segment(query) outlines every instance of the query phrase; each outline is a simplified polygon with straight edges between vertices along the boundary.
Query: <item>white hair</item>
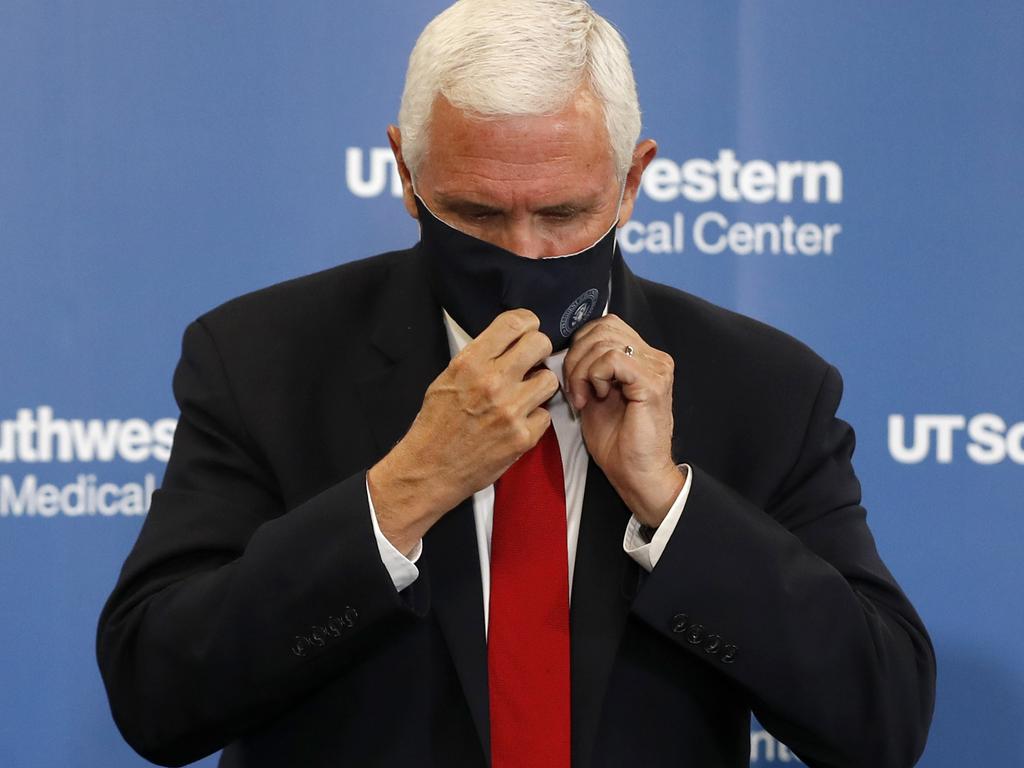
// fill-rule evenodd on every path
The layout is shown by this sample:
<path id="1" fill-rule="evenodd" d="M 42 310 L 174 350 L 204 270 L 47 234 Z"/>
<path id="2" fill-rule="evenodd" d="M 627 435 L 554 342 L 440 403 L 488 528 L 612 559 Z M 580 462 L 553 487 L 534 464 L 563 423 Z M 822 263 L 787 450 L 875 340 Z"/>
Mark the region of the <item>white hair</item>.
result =
<path id="1" fill-rule="evenodd" d="M 640 112 L 629 54 L 621 35 L 583 0 L 459 0 L 432 20 L 422 32 L 410 56 L 399 114 L 403 158 L 414 177 L 427 150 L 432 107 L 438 94 L 463 112 L 486 118 L 551 115 L 565 108 L 581 86 L 589 86 L 602 107 L 619 182 L 625 178 L 640 131 Z"/>

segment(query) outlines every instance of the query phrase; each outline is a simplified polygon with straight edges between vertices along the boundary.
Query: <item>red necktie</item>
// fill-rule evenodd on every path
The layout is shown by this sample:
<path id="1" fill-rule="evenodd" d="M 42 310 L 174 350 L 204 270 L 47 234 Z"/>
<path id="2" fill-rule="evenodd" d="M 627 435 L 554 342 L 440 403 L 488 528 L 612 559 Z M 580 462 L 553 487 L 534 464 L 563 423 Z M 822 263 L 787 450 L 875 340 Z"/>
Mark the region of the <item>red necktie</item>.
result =
<path id="1" fill-rule="evenodd" d="M 492 768 L 570 768 L 570 665 L 567 542 L 563 468 L 555 429 L 550 426 L 538 444 L 514 463 L 496 483 L 491 546 L 488 651 Z"/>

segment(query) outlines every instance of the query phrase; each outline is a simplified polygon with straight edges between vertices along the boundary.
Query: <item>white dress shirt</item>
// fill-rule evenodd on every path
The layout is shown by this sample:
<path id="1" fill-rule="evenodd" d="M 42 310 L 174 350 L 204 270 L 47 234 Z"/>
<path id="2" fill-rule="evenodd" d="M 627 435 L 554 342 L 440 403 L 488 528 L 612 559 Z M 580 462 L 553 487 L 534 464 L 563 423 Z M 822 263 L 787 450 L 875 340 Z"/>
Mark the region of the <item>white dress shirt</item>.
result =
<path id="1" fill-rule="evenodd" d="M 547 403 L 559 445 L 563 466 L 567 523 L 567 547 L 569 588 L 571 596 L 575 559 L 589 459 L 584 443 L 579 417 L 563 395 L 564 386 L 562 366 L 567 350 L 563 350 L 545 359 L 544 364 L 558 376 L 560 388 Z M 627 524 L 623 540 L 624 551 L 649 572 L 656 566 L 681 515 L 690 490 L 692 474 L 687 465 L 679 465 L 686 470 L 686 479 L 683 487 L 648 544 L 639 534 L 640 522 L 633 515 Z M 489 486 L 473 494 L 473 503 L 482 588 L 485 633 L 488 625 L 490 572 L 490 545 L 493 519 L 494 485 Z M 367 483 L 367 492 L 372 524 L 381 558 L 397 590 L 401 591 L 418 579 L 419 571 L 415 564 L 422 553 L 422 538 L 406 558 L 381 532 Z M 457 354 L 473 339 L 443 310 L 451 357 Z"/>

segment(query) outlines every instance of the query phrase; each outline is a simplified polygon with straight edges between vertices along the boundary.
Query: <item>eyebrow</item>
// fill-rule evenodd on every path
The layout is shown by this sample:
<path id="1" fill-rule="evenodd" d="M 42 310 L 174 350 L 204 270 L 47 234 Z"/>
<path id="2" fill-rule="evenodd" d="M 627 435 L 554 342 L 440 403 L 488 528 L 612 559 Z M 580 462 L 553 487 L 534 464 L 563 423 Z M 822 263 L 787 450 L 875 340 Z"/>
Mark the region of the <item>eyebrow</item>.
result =
<path id="1" fill-rule="evenodd" d="M 499 214 L 505 213 L 502 208 L 451 194 L 439 193 L 435 195 L 438 203 L 450 212 L 466 215 Z M 538 209 L 534 212 L 542 215 L 569 216 L 587 212 L 595 208 L 597 203 L 594 198 L 567 201 Z"/>

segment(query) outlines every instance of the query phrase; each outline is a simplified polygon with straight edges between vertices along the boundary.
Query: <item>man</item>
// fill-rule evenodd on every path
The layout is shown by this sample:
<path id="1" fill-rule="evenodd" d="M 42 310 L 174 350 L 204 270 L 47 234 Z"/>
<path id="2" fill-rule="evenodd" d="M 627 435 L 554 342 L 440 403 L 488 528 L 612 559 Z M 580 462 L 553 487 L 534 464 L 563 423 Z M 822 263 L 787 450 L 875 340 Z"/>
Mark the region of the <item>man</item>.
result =
<path id="1" fill-rule="evenodd" d="M 631 274 L 614 247 L 614 228 L 629 220 L 643 171 L 657 152 L 653 141 L 638 142 L 639 112 L 626 49 L 611 26 L 578 0 L 461 0 L 428 25 L 412 53 L 399 123 L 388 130 L 404 183 L 406 209 L 422 224 L 419 247 L 366 259 L 245 296 L 204 315 L 187 329 L 174 387 L 182 413 L 164 483 L 99 623 L 98 655 L 116 721 L 132 747 L 153 761 L 179 765 L 224 747 L 222 766 L 420 765 L 745 766 L 750 710 L 810 766 L 910 766 L 922 751 L 933 704 L 934 656 L 924 626 L 876 554 L 850 462 L 854 434 L 834 415 L 842 392 L 838 373 L 807 348 L 778 331 Z"/>

